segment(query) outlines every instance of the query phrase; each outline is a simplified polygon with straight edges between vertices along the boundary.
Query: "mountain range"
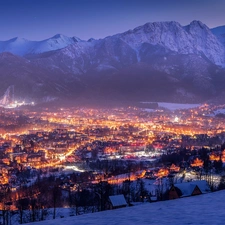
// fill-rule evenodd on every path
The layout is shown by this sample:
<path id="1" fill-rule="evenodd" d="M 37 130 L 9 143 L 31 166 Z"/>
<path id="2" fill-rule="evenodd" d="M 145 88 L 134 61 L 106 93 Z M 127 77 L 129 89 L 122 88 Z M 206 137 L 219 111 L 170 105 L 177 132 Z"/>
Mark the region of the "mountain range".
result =
<path id="1" fill-rule="evenodd" d="M 0 41 L 0 79 L 2 80 L 0 88 L 0 97 L 9 85 L 15 85 L 15 95 L 19 98 L 36 99 L 41 100 L 61 98 L 72 99 L 92 99 L 124 101 L 161 101 L 194 102 L 218 98 L 224 95 L 223 84 L 225 80 L 225 26 L 210 29 L 200 21 L 194 21 L 186 26 L 182 26 L 177 22 L 161 22 L 147 23 L 132 30 L 97 40 L 91 38 L 87 41 L 74 37 L 69 37 L 59 34 L 42 41 L 31 41 L 21 38 L 15 38 L 5 41 Z"/>

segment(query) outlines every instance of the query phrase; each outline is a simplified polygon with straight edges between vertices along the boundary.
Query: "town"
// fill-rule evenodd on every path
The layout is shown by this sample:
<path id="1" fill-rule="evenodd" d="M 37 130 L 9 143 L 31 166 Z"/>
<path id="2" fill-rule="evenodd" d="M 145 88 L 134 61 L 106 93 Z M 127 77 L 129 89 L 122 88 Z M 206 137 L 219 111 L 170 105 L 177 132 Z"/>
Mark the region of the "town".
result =
<path id="1" fill-rule="evenodd" d="M 28 106 L 0 109 L 0 179 L 1 219 L 3 224 L 10 224 L 16 213 L 18 223 L 23 223 L 44 220 L 51 214 L 52 218 L 56 218 L 56 208 L 71 208 L 70 215 L 77 215 L 109 209 L 117 206 L 110 205 L 109 197 L 123 195 L 127 203 L 131 206 L 137 202 L 152 202 L 171 199 L 216 191 L 225 188 L 224 163 L 225 165 L 225 126 L 224 105 L 201 104 L 197 106 L 183 109 L 170 110 L 162 107 L 156 103 L 144 104 L 139 107 L 134 106 L 109 108 L 91 108 L 83 107 L 55 108 Z M 188 193 L 182 193 L 182 186 L 194 184 L 195 189 Z"/>

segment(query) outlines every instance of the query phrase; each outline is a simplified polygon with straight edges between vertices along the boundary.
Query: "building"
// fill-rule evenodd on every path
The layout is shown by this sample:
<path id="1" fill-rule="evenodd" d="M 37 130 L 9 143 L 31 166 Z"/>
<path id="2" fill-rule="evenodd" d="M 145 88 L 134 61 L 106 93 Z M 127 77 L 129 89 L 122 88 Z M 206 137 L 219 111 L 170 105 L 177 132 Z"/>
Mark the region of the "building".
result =
<path id="1" fill-rule="evenodd" d="M 124 197 L 124 195 L 115 195 L 113 196 L 109 196 L 110 204 L 110 208 L 113 209 L 125 207 L 127 206 L 127 203 Z"/>
<path id="2" fill-rule="evenodd" d="M 208 193 L 211 191 L 209 186 L 207 182 L 204 180 L 196 180 L 198 181 L 186 182 L 172 185 L 169 191 L 169 199 L 176 199 L 181 197 L 185 197 L 197 195 Z"/>

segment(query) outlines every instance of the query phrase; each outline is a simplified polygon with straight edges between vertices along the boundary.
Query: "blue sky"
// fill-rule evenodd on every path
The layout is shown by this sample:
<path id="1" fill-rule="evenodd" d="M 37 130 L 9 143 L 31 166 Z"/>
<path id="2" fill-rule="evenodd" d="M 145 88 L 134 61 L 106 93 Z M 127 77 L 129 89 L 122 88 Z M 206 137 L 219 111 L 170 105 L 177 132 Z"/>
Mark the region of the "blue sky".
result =
<path id="1" fill-rule="evenodd" d="M 200 20 L 210 27 L 225 25 L 225 0 L 0 0 L 0 40 L 6 40 L 15 37 L 22 37 L 31 40 L 40 40 L 51 37 L 58 33 L 68 36 L 76 36 L 82 39 L 97 38 L 102 38 L 134 28 L 147 22 L 164 21 L 169 21 L 174 20 L 179 22 L 183 25 L 187 25 L 194 20 Z"/>

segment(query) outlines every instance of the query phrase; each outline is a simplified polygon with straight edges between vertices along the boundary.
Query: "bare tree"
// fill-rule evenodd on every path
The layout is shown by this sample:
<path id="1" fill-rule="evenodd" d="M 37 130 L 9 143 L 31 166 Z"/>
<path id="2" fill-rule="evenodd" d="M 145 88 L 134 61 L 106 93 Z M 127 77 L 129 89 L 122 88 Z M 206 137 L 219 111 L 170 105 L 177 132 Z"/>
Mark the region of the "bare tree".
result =
<path id="1" fill-rule="evenodd" d="M 6 186 L 2 186 L 0 192 L 0 201 L 2 204 L 2 217 L 3 225 L 9 225 L 10 212 L 11 198 L 10 194 L 10 189 Z"/>
<path id="2" fill-rule="evenodd" d="M 61 191 L 56 183 L 52 188 L 52 195 L 53 211 L 53 219 L 57 218 L 56 217 L 56 210 L 57 204 L 59 200 L 61 195 Z"/>

